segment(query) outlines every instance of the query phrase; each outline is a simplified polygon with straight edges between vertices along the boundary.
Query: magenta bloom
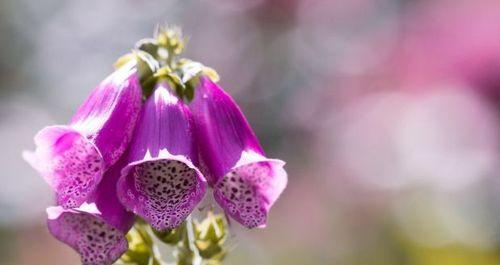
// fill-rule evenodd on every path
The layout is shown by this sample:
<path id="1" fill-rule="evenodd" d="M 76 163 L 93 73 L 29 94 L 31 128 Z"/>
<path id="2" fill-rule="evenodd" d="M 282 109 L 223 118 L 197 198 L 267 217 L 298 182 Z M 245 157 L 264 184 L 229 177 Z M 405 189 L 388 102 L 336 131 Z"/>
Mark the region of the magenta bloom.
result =
<path id="1" fill-rule="evenodd" d="M 55 191 L 58 205 L 68 209 L 80 206 L 96 188 L 107 168 L 114 164 L 120 157 L 128 146 L 140 110 L 142 93 L 134 60 L 114 72 L 97 86 L 76 113 L 68 126 L 60 125 L 44 127 L 35 137 L 36 150 L 32 152 L 24 152 L 23 156 L 44 178 Z"/>
<path id="2" fill-rule="evenodd" d="M 116 183 L 119 177 L 122 166 L 118 163 L 107 171 L 97 188 L 89 198 L 89 201 L 78 208 L 72 209 L 65 209 L 61 206 L 47 208 L 49 232 L 59 240 L 67 244 L 77 251 L 81 256 L 83 265 L 99 265 L 112 264 L 128 249 L 128 245 L 125 235 L 132 226 L 134 221 L 134 217 L 133 213 L 129 212 L 122 206 L 117 197 L 116 190 Z"/>
<path id="3" fill-rule="evenodd" d="M 203 163 L 208 173 L 204 172 L 213 188 L 215 199 L 230 216 L 248 228 L 259 227 L 265 227 L 268 213 L 270 208 L 285 188 L 287 181 L 287 175 L 283 167 L 285 163 L 280 160 L 266 158 L 263 150 L 243 114 L 232 98 L 216 84 L 206 77 L 201 77 L 193 100 L 190 105 L 194 117 L 196 128 L 196 135 Z"/>
<path id="4" fill-rule="evenodd" d="M 125 206 L 144 219 L 157 230 L 171 229 L 177 227 L 191 212 L 202 198 L 205 192 L 206 181 L 200 172 L 194 165 L 197 155 L 190 110 L 172 93 L 166 82 L 157 84 L 154 92 L 144 105 L 141 114 L 130 148 L 128 159 L 129 164 L 123 169 L 118 185 L 118 194 L 120 199 Z"/>

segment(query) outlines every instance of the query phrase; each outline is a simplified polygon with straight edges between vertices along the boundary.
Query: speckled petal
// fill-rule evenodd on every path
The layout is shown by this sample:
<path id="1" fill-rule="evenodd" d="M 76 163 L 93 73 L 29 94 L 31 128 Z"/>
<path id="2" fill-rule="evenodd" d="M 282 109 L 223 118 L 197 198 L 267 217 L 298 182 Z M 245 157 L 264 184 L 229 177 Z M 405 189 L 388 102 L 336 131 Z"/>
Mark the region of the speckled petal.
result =
<path id="1" fill-rule="evenodd" d="M 130 141 L 141 106 L 141 92 L 134 60 L 117 70 L 97 86 L 76 113 L 69 125 L 49 126 L 41 130 L 35 137 L 36 150 L 34 152 L 26 151 L 22 155 L 34 168 L 38 170 L 51 187 L 55 190 L 58 204 L 65 208 L 75 208 L 82 204 L 95 189 L 100 181 L 105 170 L 115 163 L 124 152 Z"/>
<path id="2" fill-rule="evenodd" d="M 134 217 L 133 213 L 126 211 L 119 201 L 116 194 L 116 183 L 120 175 L 121 166 L 114 166 L 106 172 L 101 182 L 89 201 L 83 204 L 78 208 L 70 209 L 66 209 L 60 206 L 47 208 L 48 226 L 50 233 L 59 240 L 67 244 L 79 253 L 83 264 L 86 265 L 105 265 L 112 264 L 128 249 L 128 245 L 125 235 L 132 226 L 134 221 Z"/>
<path id="3" fill-rule="evenodd" d="M 203 166 L 203 173 L 208 176 L 209 184 L 213 187 L 215 199 L 228 214 L 240 223 L 249 228 L 265 226 L 269 210 L 287 185 L 287 175 L 283 167 L 285 163 L 280 160 L 266 158 L 264 152 L 246 119 L 237 105 L 231 97 L 216 84 L 206 77 L 200 77 L 199 84 L 196 89 L 194 98 L 189 106 L 192 111 L 195 123 L 197 141 Z"/>
<path id="4" fill-rule="evenodd" d="M 214 198 L 230 216 L 240 223 L 249 228 L 258 227 L 265 227 L 267 220 L 267 215 L 271 207 L 285 188 L 287 181 L 287 175 L 283 167 L 285 163 L 281 160 L 269 159 L 255 153 L 244 152 L 239 162 L 214 185 Z"/>
<path id="5" fill-rule="evenodd" d="M 57 202 L 66 208 L 72 208 L 77 207 L 82 204 L 95 189 L 101 180 L 105 167 L 98 148 L 77 131 L 70 127 L 66 126 L 50 126 L 41 130 L 35 137 L 35 141 L 37 145 L 35 152 L 24 152 L 23 156 L 33 167 L 39 171 L 42 176 L 56 192 Z"/>
<path id="6" fill-rule="evenodd" d="M 177 227 L 192 211 L 202 198 L 205 192 L 205 179 L 195 165 L 197 154 L 195 142 L 192 132 L 192 124 L 190 111 L 176 96 L 172 94 L 166 83 L 160 83 L 156 88 L 153 94 L 146 102 L 143 108 L 136 132 L 132 141 L 128 158 L 129 163 L 124 169 L 118 185 L 119 198 L 126 207 L 144 219 L 158 230 L 163 230 Z"/>

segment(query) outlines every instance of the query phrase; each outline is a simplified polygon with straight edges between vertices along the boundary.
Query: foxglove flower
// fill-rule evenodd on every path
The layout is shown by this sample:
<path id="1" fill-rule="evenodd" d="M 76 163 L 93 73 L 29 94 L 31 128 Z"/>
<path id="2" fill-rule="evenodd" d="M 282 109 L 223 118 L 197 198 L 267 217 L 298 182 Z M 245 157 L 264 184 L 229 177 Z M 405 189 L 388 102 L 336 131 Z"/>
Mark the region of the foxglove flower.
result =
<path id="1" fill-rule="evenodd" d="M 83 203 L 97 186 L 107 168 L 114 164 L 124 152 L 129 143 L 140 110 L 142 94 L 135 59 L 113 73 L 98 85 L 78 110 L 68 125 L 60 125 L 44 127 L 35 137 L 36 150 L 32 152 L 24 152 L 23 156 L 44 178 L 55 191 L 58 205 L 67 208 L 76 208 Z"/>
<path id="2" fill-rule="evenodd" d="M 214 198 L 231 217 L 248 228 L 259 227 L 266 227 L 267 215 L 270 208 L 285 188 L 287 181 L 287 175 L 283 167 L 285 163 L 280 160 L 266 158 L 263 150 L 243 114 L 232 98 L 216 84 L 206 77 L 202 76 L 196 89 L 194 98 L 190 105 L 195 123 L 197 140 L 205 170 L 202 170 L 213 188 Z"/>
<path id="3" fill-rule="evenodd" d="M 206 181 L 195 165 L 197 154 L 190 111 L 184 103 L 172 94 L 166 82 L 159 82 L 153 94 L 144 104 L 130 148 L 130 153 L 128 159 L 129 164 L 123 169 L 118 185 L 119 198 L 126 207 L 146 220 L 153 227 L 158 230 L 162 230 L 175 228 L 187 217 L 202 198 L 205 192 Z"/>
<path id="4" fill-rule="evenodd" d="M 119 161 L 115 166 L 111 167 L 106 173 L 95 191 L 89 197 L 89 201 L 74 209 L 65 209 L 60 206 L 47 208 L 48 218 L 48 227 L 51 234 L 61 241 L 69 245 L 78 252 L 84 265 L 100 265 L 113 264 L 128 248 L 128 244 L 125 235 L 132 226 L 134 221 L 134 215 L 123 207 L 118 199 L 116 192 L 116 184 L 119 177 L 122 166 Z"/>

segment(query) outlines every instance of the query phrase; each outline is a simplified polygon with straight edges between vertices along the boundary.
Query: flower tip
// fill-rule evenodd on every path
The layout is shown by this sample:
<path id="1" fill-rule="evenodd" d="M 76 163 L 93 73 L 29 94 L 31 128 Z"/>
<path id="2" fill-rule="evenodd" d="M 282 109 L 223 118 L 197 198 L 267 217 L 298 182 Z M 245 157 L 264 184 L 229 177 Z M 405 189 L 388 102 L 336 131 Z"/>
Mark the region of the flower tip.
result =
<path id="1" fill-rule="evenodd" d="M 48 219 L 47 224 L 50 233 L 59 240 L 67 244 L 80 254 L 83 265 L 97 265 L 95 264 L 109 265 L 113 264 L 128 248 L 128 244 L 124 232 L 110 225 L 104 220 L 98 216 L 90 213 L 70 210 L 60 210 L 54 207 L 47 212 L 59 214 L 55 219 Z"/>
<path id="2" fill-rule="evenodd" d="M 49 126 L 42 129 L 35 137 L 36 148 L 35 151 L 23 151 L 23 157 L 33 168 L 39 172 L 44 179 L 54 190 L 57 194 L 58 204 L 66 208 L 74 208 L 80 206 L 87 198 L 101 180 L 105 165 L 101 154 L 98 148 L 84 136 L 77 131 L 67 126 Z"/>
<path id="3" fill-rule="evenodd" d="M 264 223 L 255 227 L 255 228 L 262 229 L 263 229 L 267 227 L 267 223 L 268 222 Z"/>
<path id="4" fill-rule="evenodd" d="M 65 212 L 64 208 L 60 206 L 53 206 L 46 208 L 46 212 L 49 220 L 55 220 L 59 218 L 59 216 Z"/>
<path id="5" fill-rule="evenodd" d="M 23 151 L 22 151 L 21 155 L 23 159 L 24 160 L 31 166 L 37 170 L 38 170 L 39 164 L 38 166 L 37 159 L 35 153 L 36 152 L 25 150 Z"/>
<path id="6" fill-rule="evenodd" d="M 140 161 L 128 165 L 122 173 L 117 185 L 118 195 L 121 202 L 125 207 L 145 220 L 154 228 L 159 231 L 176 228 L 184 221 L 202 199 L 205 193 L 206 181 L 201 173 L 190 161 L 180 156 L 171 155 L 169 158 L 157 158 Z"/>
<path id="7" fill-rule="evenodd" d="M 216 200 L 228 214 L 245 227 L 250 228 L 263 228 L 266 226 L 267 218 L 270 209 L 284 190 L 287 184 L 287 174 L 283 167 L 285 163 L 281 160 L 273 159 L 269 159 L 259 154 L 252 152 L 244 152 L 235 167 L 218 180 L 214 187 L 214 196 Z"/>

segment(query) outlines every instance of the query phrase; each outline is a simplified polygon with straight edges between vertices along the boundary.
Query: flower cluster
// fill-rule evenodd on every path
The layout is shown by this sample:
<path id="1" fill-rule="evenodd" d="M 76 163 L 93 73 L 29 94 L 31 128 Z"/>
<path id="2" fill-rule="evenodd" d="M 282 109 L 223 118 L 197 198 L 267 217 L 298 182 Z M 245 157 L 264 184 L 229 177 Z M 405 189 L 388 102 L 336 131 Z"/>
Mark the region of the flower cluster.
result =
<path id="1" fill-rule="evenodd" d="M 283 161 L 267 158 L 255 135 L 237 104 L 216 82 L 218 77 L 212 69 L 186 59 L 175 59 L 183 51 L 184 43 L 177 30 L 159 29 L 156 38 L 139 41 L 134 52 L 123 57 L 117 63 L 117 69 L 94 89 L 67 125 L 59 125 L 44 127 L 35 137 L 36 151 L 23 153 L 24 158 L 39 172 L 55 192 L 57 206 L 47 208 L 49 230 L 58 239 L 74 248 L 81 256 L 82 264 L 112 264 L 128 249 L 126 235 L 134 223 L 136 214 L 159 232 L 176 228 L 187 218 L 204 196 L 207 188 L 211 188 L 214 198 L 227 215 L 248 228 L 264 227 L 270 208 L 287 185 L 287 176 Z"/>

